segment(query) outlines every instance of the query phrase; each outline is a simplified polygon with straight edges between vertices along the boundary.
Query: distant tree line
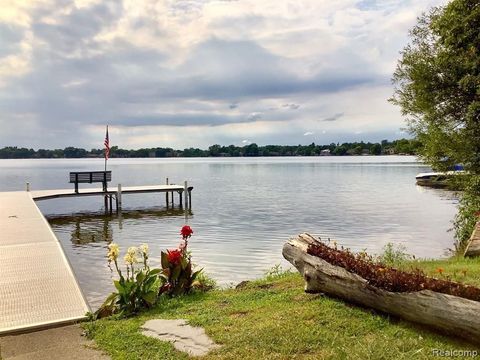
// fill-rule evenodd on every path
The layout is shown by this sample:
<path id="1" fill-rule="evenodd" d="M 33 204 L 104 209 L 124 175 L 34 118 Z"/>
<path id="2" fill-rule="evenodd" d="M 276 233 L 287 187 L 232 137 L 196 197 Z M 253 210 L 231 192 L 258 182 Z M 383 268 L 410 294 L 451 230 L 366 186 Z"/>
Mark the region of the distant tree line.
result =
<path id="1" fill-rule="evenodd" d="M 259 146 L 254 143 L 240 147 L 235 145 L 223 146 L 216 144 L 211 146 L 207 149 L 189 148 L 182 150 L 177 150 L 170 148 L 144 148 L 133 150 L 122 149 L 112 145 L 110 152 L 110 158 L 141 158 L 154 157 L 158 158 L 175 157 L 248 157 L 271 156 L 321 156 L 332 155 L 336 156 L 353 155 L 371 155 L 398 154 L 415 155 L 421 146 L 420 142 L 412 139 L 402 139 L 393 141 L 383 140 L 379 143 L 364 142 L 342 143 L 332 143 L 328 145 L 317 145 L 313 142 L 309 145 L 273 145 Z M 98 158 L 104 156 L 104 149 L 93 149 L 89 151 L 81 148 L 69 147 L 51 150 L 43 149 L 38 150 L 15 147 L 5 147 L 0 150 L 0 159 L 30 158 Z"/>

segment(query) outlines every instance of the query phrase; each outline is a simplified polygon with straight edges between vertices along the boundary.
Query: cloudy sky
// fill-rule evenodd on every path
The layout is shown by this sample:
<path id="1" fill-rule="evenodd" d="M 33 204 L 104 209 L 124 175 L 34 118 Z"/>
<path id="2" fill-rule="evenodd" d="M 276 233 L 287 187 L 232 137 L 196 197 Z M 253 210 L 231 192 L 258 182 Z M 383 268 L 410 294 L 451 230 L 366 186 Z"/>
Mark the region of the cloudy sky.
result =
<path id="1" fill-rule="evenodd" d="M 390 79 L 401 50 L 408 42 L 408 31 L 422 12 L 445 1 L 437 0 L 193 0 L 0 0 L 0 147 L 13 145 L 37 148 L 62 148 L 70 145 L 88 148 L 102 148 L 106 124 L 110 125 L 111 144 L 126 148 L 158 146 L 179 148 L 208 146 L 214 144 L 305 144 L 313 141 L 319 144 L 356 140 L 375 141 L 405 137 L 400 129 L 404 124 L 398 109 L 386 101 L 393 94 Z"/>

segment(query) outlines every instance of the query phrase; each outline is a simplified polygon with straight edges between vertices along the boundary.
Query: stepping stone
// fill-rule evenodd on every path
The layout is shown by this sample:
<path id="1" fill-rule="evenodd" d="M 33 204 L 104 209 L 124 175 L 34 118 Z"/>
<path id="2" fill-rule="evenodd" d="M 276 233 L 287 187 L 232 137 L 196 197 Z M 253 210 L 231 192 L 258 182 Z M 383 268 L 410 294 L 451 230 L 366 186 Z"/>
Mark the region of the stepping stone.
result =
<path id="1" fill-rule="evenodd" d="M 158 319 L 154 319 L 146 322 L 142 327 L 142 334 L 146 336 L 153 337 L 163 341 L 167 341 L 172 342 L 174 346 L 177 350 L 182 351 L 194 356 L 201 356 L 206 354 L 211 350 L 219 347 L 219 345 L 215 344 L 206 334 L 203 328 L 197 327 L 193 327 L 187 324 L 186 320 L 180 319 L 170 320 Z"/>

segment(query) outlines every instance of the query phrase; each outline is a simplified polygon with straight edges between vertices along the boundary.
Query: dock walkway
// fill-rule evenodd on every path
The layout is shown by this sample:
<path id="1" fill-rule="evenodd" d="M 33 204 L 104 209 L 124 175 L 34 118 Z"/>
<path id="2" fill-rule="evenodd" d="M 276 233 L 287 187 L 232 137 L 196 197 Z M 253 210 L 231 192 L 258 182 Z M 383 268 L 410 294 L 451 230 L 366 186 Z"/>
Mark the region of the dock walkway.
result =
<path id="1" fill-rule="evenodd" d="M 105 195 L 105 193 L 102 189 L 96 188 L 83 188 L 77 193 L 72 189 L 48 190 L 44 190 L 30 191 L 34 200 L 41 200 L 65 197 L 93 196 L 98 195 Z M 174 191 L 181 192 L 184 190 L 184 186 L 178 185 L 153 185 L 151 186 L 142 186 L 122 187 L 121 190 L 122 194 L 144 193 L 155 192 L 170 192 Z M 112 195 L 116 195 L 118 191 L 118 187 L 109 187 L 107 190 L 107 194 Z"/>
<path id="2" fill-rule="evenodd" d="M 31 192 L 0 192 L 0 334 L 11 332 L 22 331 L 72 322 L 84 318 L 89 308 L 61 246 L 46 220 L 34 202 Z"/>

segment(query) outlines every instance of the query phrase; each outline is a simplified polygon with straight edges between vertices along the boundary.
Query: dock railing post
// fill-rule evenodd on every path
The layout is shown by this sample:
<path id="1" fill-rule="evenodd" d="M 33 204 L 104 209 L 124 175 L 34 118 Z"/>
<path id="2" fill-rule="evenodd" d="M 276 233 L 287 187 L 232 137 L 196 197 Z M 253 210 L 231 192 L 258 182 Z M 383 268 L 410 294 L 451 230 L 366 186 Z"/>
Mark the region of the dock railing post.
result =
<path id="1" fill-rule="evenodd" d="M 29 192 L 30 192 L 30 183 L 28 182 L 26 182 L 26 191 Z"/>
<path id="2" fill-rule="evenodd" d="M 166 194 L 166 206 L 168 209 L 169 205 L 169 193 L 167 189 Z M 169 185 L 169 180 L 170 179 L 166 178 L 166 185 Z"/>
<path id="3" fill-rule="evenodd" d="M 117 213 L 121 210 L 122 206 L 122 185 L 120 184 L 118 184 L 117 194 L 116 198 L 117 202 Z"/>

